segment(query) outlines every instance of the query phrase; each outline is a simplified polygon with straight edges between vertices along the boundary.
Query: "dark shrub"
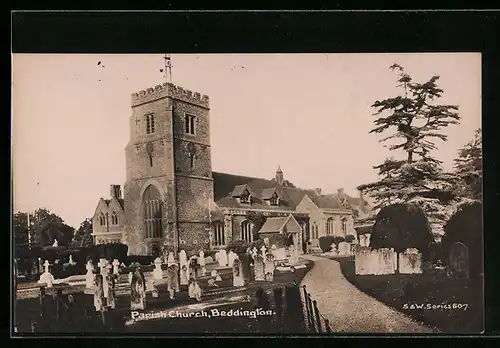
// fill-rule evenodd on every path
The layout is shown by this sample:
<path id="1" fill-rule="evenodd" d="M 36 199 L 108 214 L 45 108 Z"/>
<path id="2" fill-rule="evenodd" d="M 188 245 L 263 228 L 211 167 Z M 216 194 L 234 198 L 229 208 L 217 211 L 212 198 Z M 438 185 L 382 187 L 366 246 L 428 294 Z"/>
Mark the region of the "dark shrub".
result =
<path id="1" fill-rule="evenodd" d="M 394 248 L 396 252 L 402 252 L 408 248 L 417 248 L 421 253 L 425 260 L 428 256 L 429 246 L 434 240 L 428 219 L 423 211 L 417 206 L 398 203 L 382 208 L 378 214 L 370 236 L 370 247 L 375 249 L 380 248 Z"/>
<path id="2" fill-rule="evenodd" d="M 476 276 L 483 273 L 483 231 L 482 204 L 478 202 L 462 204 L 455 213 L 446 223 L 444 228 L 445 234 L 442 239 L 443 250 L 445 256 L 447 255 L 452 244 L 456 242 L 462 243 L 468 247 L 469 254 L 470 274 Z M 447 262 L 447 257 L 444 257 L 443 262 Z"/>
<path id="3" fill-rule="evenodd" d="M 333 239 L 333 241 L 338 248 L 338 246 L 339 244 L 345 241 L 345 238 L 341 236 L 335 236 Z"/>
<path id="4" fill-rule="evenodd" d="M 334 242 L 334 237 L 332 236 L 324 236 L 319 238 L 319 245 L 321 249 L 323 252 L 327 252 L 331 250 L 331 246 Z"/>
<path id="5" fill-rule="evenodd" d="M 354 235 L 348 235 L 345 237 L 345 241 L 348 243 L 351 243 L 356 239 Z"/>
<path id="6" fill-rule="evenodd" d="M 226 247 L 226 251 L 228 252 L 232 250 L 234 253 L 238 254 L 245 253 L 249 245 L 249 244 L 241 240 L 232 240 Z"/>
<path id="7" fill-rule="evenodd" d="M 437 260 L 445 261 L 444 259 L 444 255 L 441 242 L 431 242 L 429 246 L 429 261 L 434 264 L 435 264 L 439 261 Z"/>
<path id="8" fill-rule="evenodd" d="M 151 264 L 154 260 L 153 256 L 143 255 L 131 255 L 127 256 L 127 264 L 129 265 L 133 263 L 138 263 L 141 265 L 151 265 Z"/>
<path id="9" fill-rule="evenodd" d="M 264 240 L 265 239 L 257 239 L 259 240 L 255 240 L 251 243 L 250 243 L 248 247 L 251 249 L 253 249 L 255 246 L 260 253 L 261 247 L 265 245 Z"/>
<path id="10" fill-rule="evenodd" d="M 127 258 L 128 246 L 124 244 L 120 243 L 108 243 L 110 244 L 105 244 L 105 246 L 106 256 L 107 260 L 112 260 L 117 259 L 122 262 L 126 260 Z"/>

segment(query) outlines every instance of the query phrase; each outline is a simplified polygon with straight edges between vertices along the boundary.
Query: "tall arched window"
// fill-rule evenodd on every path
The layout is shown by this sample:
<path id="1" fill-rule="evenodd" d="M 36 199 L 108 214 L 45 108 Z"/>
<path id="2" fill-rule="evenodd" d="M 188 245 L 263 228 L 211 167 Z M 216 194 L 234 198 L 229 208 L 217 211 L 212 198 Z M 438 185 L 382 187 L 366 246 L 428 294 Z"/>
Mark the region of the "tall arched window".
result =
<path id="1" fill-rule="evenodd" d="M 319 237 L 319 229 L 318 225 L 315 225 L 315 238 L 318 239 Z"/>
<path id="2" fill-rule="evenodd" d="M 99 216 L 100 225 L 103 226 L 106 224 L 105 218 L 103 214 L 101 213 Z"/>
<path id="3" fill-rule="evenodd" d="M 217 246 L 224 246 L 225 244 L 224 225 L 221 223 L 216 223 L 213 225 L 214 241 L 214 245 Z"/>
<path id="4" fill-rule="evenodd" d="M 347 232 L 347 220 L 348 219 L 344 218 L 341 220 L 342 224 L 342 230 L 344 234 L 345 236 Z"/>
<path id="5" fill-rule="evenodd" d="M 117 225 L 118 223 L 118 218 L 115 212 L 112 212 L 111 219 L 112 225 Z"/>
<path id="6" fill-rule="evenodd" d="M 143 206 L 144 228 L 146 238 L 161 238 L 163 234 L 162 218 L 163 214 L 163 206 L 160 193 L 153 185 L 149 185 L 144 192 L 142 200 Z"/>
<path id="7" fill-rule="evenodd" d="M 246 220 L 241 223 L 241 240 L 245 241 L 243 242 L 251 243 L 253 240 L 252 231 L 252 227 L 253 227 L 252 223 L 247 220 Z"/>
<path id="8" fill-rule="evenodd" d="M 334 221 L 331 217 L 327 219 L 326 225 L 327 235 L 333 235 L 334 231 Z"/>
<path id="9" fill-rule="evenodd" d="M 155 119 L 154 115 L 146 115 L 146 132 L 147 134 L 151 134 L 155 132 Z"/>

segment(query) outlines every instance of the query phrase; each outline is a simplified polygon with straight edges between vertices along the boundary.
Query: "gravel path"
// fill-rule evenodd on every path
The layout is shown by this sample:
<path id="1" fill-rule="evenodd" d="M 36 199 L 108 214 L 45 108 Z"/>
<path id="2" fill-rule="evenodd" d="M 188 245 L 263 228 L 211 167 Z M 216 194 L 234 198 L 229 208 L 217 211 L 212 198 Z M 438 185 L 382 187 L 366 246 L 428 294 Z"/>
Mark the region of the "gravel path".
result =
<path id="1" fill-rule="evenodd" d="M 310 255 L 302 255 L 301 257 L 316 262 L 310 272 L 306 275 L 300 285 L 305 285 L 313 300 L 317 301 L 319 312 L 329 320 L 333 332 L 354 333 L 434 333 L 432 329 L 416 322 L 405 315 L 390 308 L 382 303 L 362 292 L 346 280 L 341 271 L 340 264 L 336 261 Z"/>

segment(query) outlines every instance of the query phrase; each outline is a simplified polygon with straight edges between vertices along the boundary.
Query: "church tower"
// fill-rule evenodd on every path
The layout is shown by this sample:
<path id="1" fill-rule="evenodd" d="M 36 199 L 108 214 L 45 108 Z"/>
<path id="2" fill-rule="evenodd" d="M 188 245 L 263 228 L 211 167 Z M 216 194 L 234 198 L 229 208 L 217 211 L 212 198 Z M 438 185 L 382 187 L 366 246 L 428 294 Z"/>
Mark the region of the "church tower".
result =
<path id="1" fill-rule="evenodd" d="M 209 200 L 213 198 L 213 184 L 211 162 L 209 115 L 209 98 L 169 83 L 132 94 L 132 114 L 129 121 L 130 138 L 126 148 L 126 182 L 124 188 L 124 198 L 126 225 L 123 241 L 129 248 L 129 255 L 149 255 L 165 246 L 174 252 L 184 247 L 205 248 L 209 247 Z"/>

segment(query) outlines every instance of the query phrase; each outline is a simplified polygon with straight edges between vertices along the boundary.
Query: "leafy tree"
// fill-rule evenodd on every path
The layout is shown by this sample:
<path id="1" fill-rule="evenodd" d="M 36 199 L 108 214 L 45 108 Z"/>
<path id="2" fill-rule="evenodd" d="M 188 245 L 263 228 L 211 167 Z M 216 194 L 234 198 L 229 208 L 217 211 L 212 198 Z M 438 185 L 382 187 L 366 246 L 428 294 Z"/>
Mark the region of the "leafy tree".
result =
<path id="1" fill-rule="evenodd" d="M 28 223 L 28 218 L 26 213 L 18 212 L 14 214 L 12 224 L 13 222 L 13 240 L 17 256 L 19 253 L 21 248 L 28 245 L 29 238 L 28 236 L 29 232 Z"/>
<path id="2" fill-rule="evenodd" d="M 41 208 L 36 210 L 33 219 L 33 229 L 36 242 L 43 246 L 51 245 L 57 238 L 59 246 L 68 246 L 73 238 L 74 232 L 74 228 L 66 224 L 62 218 L 46 209 Z"/>
<path id="3" fill-rule="evenodd" d="M 421 208 L 413 204 L 405 204 L 399 203 L 382 208 L 378 214 L 370 237 L 370 246 L 375 249 L 382 248 L 393 248 L 397 252 L 402 252 L 408 248 L 416 248 L 422 253 L 423 257 L 428 258 L 429 245 L 434 241 L 429 222 L 425 214 Z"/>
<path id="4" fill-rule="evenodd" d="M 483 176 L 482 167 L 482 136 L 481 129 L 475 130 L 474 139 L 459 150 L 458 157 L 454 160 L 455 164 L 455 170 L 457 174 L 465 183 L 464 190 L 460 192 L 463 196 L 472 199 L 482 201 L 482 196 L 483 184 L 482 180 Z"/>
<path id="5" fill-rule="evenodd" d="M 93 245 L 93 239 L 92 234 L 93 230 L 92 225 L 92 221 L 89 217 L 81 223 L 79 228 L 76 231 L 73 238 L 71 242 L 71 247 L 76 248 L 84 248 L 89 247 Z"/>
<path id="6" fill-rule="evenodd" d="M 379 134 L 384 133 L 388 135 L 379 141 L 387 144 L 389 150 L 394 151 L 400 150 L 406 157 L 400 161 L 389 157 L 383 163 L 374 167 L 381 177 L 379 181 L 357 187 L 376 199 L 376 209 L 400 202 L 412 202 L 418 204 L 428 216 L 432 223 L 441 223 L 449 214 L 449 206 L 455 198 L 455 187 L 458 179 L 455 175 L 442 171 L 441 162 L 431 156 L 431 151 L 436 149 L 435 140 L 447 141 L 447 136 L 441 132 L 449 125 L 459 123 L 458 107 L 454 105 L 445 105 L 435 104 L 434 100 L 441 98 L 443 91 L 437 84 L 439 77 L 435 76 L 423 83 L 418 83 L 398 65 L 394 64 L 389 69 L 399 71 L 398 85 L 402 91 L 401 95 L 374 102 L 372 107 L 376 109 L 374 122 L 375 126 L 369 133 Z"/>

